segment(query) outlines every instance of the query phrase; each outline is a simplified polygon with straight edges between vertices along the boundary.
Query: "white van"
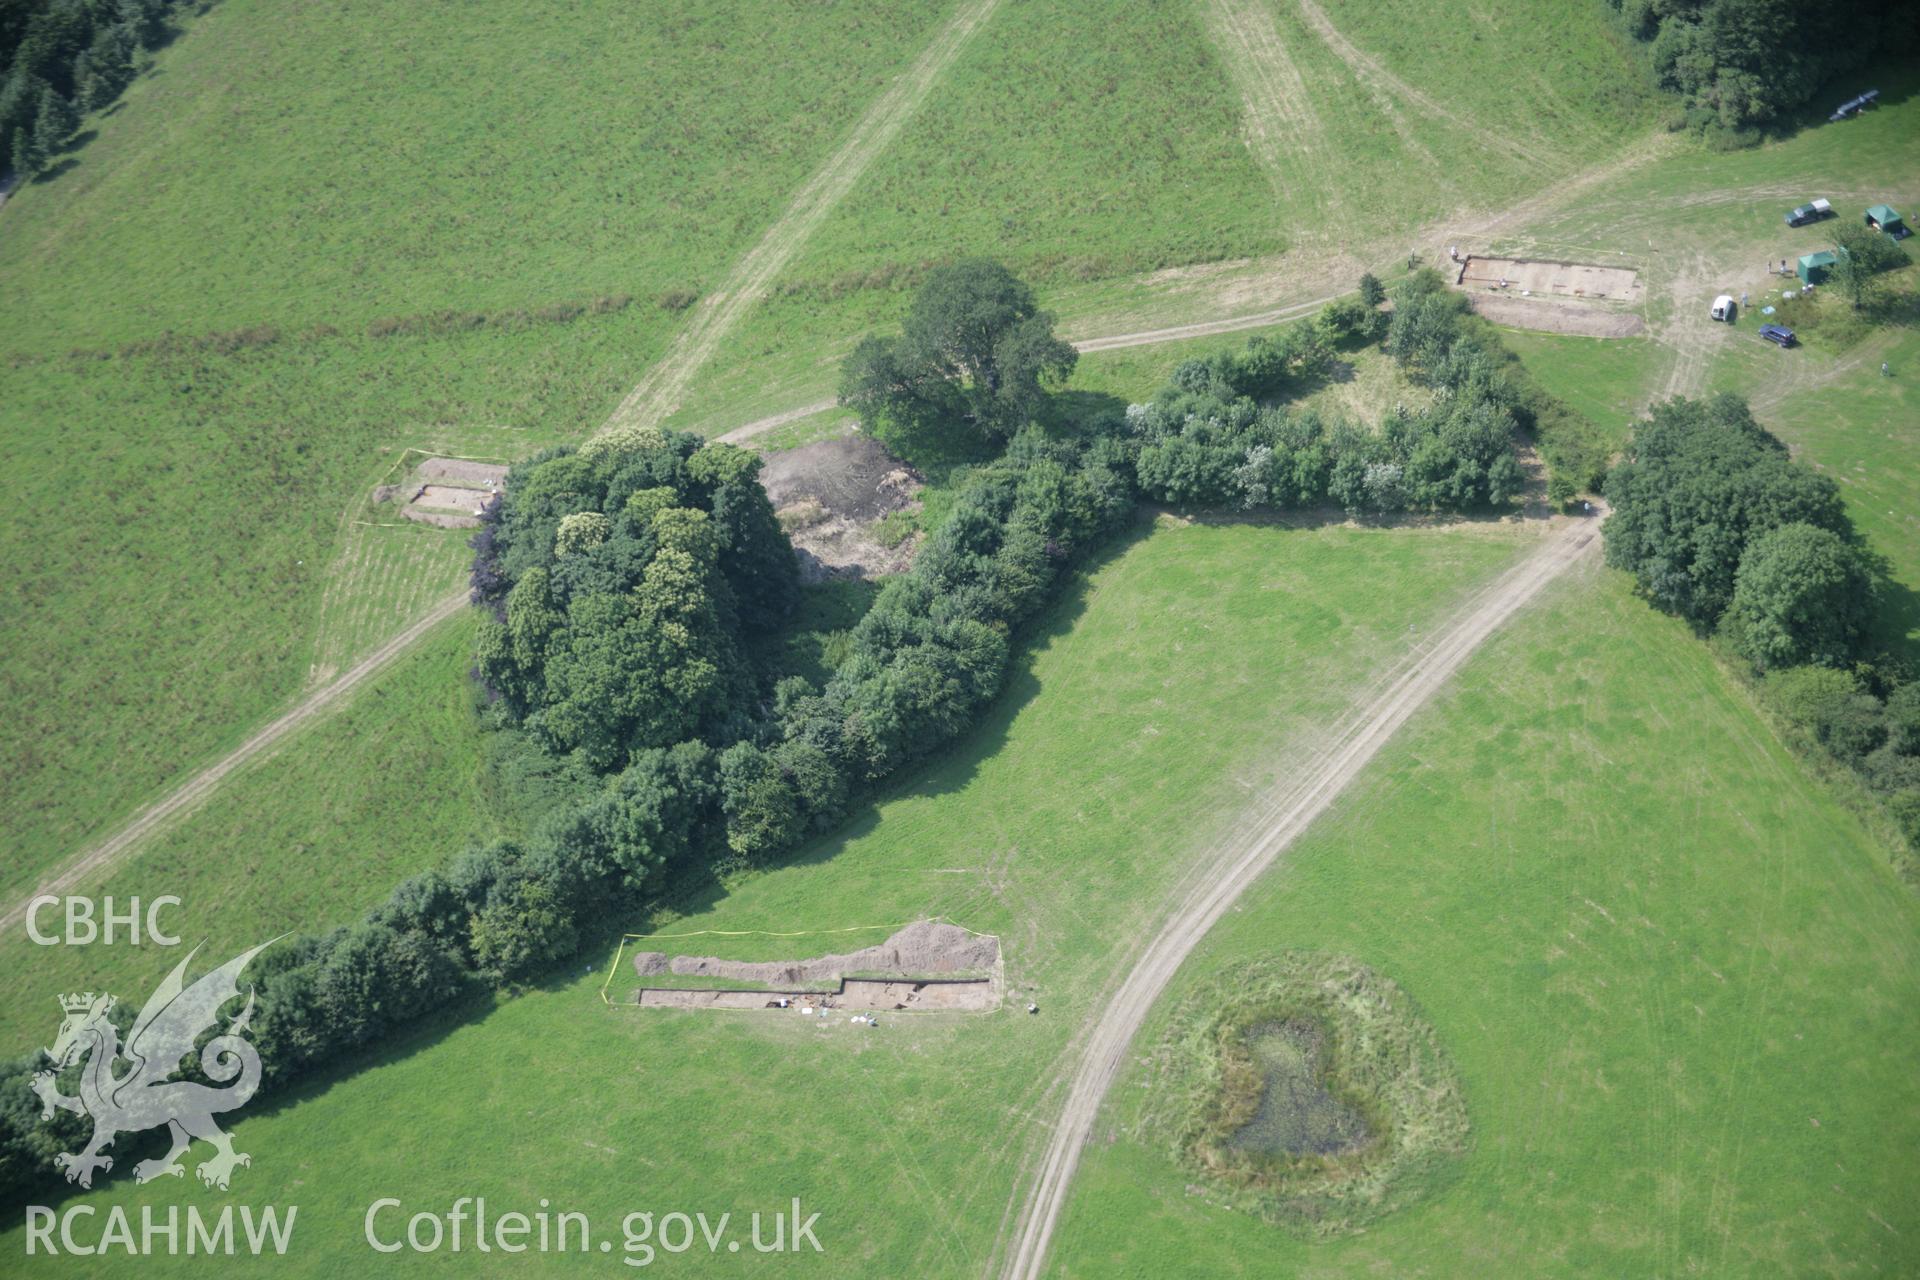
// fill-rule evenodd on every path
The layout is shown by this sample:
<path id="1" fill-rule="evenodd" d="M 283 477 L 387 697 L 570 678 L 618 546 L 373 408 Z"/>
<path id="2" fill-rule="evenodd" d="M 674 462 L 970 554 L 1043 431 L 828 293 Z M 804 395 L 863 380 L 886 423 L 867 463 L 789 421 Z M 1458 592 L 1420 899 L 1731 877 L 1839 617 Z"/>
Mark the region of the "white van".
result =
<path id="1" fill-rule="evenodd" d="M 1713 302 L 1711 310 L 1711 318 L 1717 321 L 1732 321 L 1735 313 L 1735 302 L 1731 295 L 1724 294 L 1717 297 Z"/>

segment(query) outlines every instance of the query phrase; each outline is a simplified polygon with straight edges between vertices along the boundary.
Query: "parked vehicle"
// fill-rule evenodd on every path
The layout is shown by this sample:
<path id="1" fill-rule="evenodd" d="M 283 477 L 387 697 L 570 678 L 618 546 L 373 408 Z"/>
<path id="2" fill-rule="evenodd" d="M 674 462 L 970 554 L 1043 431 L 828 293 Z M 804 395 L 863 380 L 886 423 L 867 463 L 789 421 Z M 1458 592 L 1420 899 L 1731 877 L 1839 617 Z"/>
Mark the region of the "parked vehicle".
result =
<path id="1" fill-rule="evenodd" d="M 1831 123 L 1854 117 L 1875 105 L 1880 93 L 1879 89 L 1871 89 L 1840 105 L 1829 117 Z"/>
<path id="2" fill-rule="evenodd" d="M 1783 326 L 1772 324 L 1761 325 L 1758 331 L 1761 337 L 1783 348 L 1788 348 L 1794 346 L 1797 340 L 1793 331 Z"/>
<path id="3" fill-rule="evenodd" d="M 1795 208 L 1785 216 L 1786 224 L 1794 228 L 1816 222 L 1833 215 L 1833 211 L 1829 201 L 1823 198 L 1819 198 Z"/>
<path id="4" fill-rule="evenodd" d="M 1717 321 L 1731 322 L 1734 318 L 1735 312 L 1735 302 L 1731 295 L 1723 294 L 1715 298 L 1711 307 L 1711 318 Z"/>

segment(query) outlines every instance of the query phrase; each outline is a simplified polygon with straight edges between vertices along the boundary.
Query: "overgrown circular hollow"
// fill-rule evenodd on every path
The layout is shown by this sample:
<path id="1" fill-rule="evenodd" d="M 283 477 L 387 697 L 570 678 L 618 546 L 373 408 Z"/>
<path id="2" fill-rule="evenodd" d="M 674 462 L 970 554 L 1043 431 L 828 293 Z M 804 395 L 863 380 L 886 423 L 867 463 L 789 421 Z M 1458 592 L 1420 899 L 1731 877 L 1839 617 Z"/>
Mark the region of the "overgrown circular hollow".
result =
<path id="1" fill-rule="evenodd" d="M 1434 1190 L 1467 1147 L 1470 1127 L 1457 1075 L 1432 1028 L 1397 984 L 1349 957 L 1292 952 L 1230 967 L 1183 1001 L 1159 1049 L 1148 1127 L 1215 1197 L 1233 1207 L 1317 1237 L 1347 1233 Z"/>

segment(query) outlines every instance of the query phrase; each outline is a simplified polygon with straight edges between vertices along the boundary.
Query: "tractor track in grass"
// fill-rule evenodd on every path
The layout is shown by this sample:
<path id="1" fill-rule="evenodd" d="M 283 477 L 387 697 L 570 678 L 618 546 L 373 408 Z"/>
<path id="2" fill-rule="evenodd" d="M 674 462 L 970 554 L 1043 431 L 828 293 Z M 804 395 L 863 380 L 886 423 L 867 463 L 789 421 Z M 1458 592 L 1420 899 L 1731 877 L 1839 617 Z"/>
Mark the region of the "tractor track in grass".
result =
<path id="1" fill-rule="evenodd" d="M 1066 1050 L 1072 1071 L 1065 1102 L 1027 1187 L 1002 1275 L 1018 1280 L 1040 1276 L 1080 1157 L 1106 1094 L 1121 1069 L 1133 1038 L 1185 959 L 1261 873 L 1324 813 L 1400 728 L 1441 689 L 1486 639 L 1565 571 L 1590 557 L 1599 544 L 1599 517 L 1572 521 L 1550 536 L 1547 543 L 1475 595 L 1429 642 L 1405 656 L 1365 701 L 1354 706 L 1332 727 L 1316 764 L 1273 789 L 1208 861 L 1192 888 L 1136 960 L 1095 1024 Z"/>
<path id="2" fill-rule="evenodd" d="M 666 353 L 616 408 L 601 431 L 629 425 L 656 426 L 677 408 L 689 384 L 816 229 L 889 144 L 928 96 L 933 86 L 973 36 L 987 21 L 1003 0 L 968 0 L 912 64 L 864 113 L 840 147 L 816 170 L 782 213 L 714 291 L 697 304 L 691 321 L 676 337 Z"/>
<path id="3" fill-rule="evenodd" d="M 261 730 L 239 748 L 143 809 L 110 838 L 79 853 L 34 893 L 65 893 L 83 880 L 117 863 L 168 820 L 196 808 L 231 773 L 345 697 L 394 660 L 468 600 L 464 590 L 439 602 L 433 609 L 340 676 L 318 688 L 293 709 Z M 1312 312 L 1333 299 L 1327 297 L 1258 313 L 1208 322 L 1087 339 L 1075 344 L 1082 352 L 1122 349 L 1263 327 Z M 744 424 L 716 438 L 725 443 L 742 443 L 779 427 L 836 408 L 837 400 L 805 405 Z M 11 907 L 0 921 L 0 928 L 10 927 L 23 918 L 29 898 Z"/>
<path id="4" fill-rule="evenodd" d="M 24 919 L 31 901 L 40 895 L 66 895 L 89 879 L 114 868 L 143 840 L 173 819 L 190 812 L 204 802 L 228 776 L 253 761 L 354 693 L 358 688 L 388 668 L 437 625 L 456 614 L 469 603 L 466 589 L 442 600 L 428 612 L 335 679 L 317 689 L 223 757 L 140 811 L 109 837 L 77 854 L 0 917 L 0 929 L 12 929 Z"/>
<path id="5" fill-rule="evenodd" d="M 1446 121 L 1472 136 L 1484 139 L 1490 147 L 1506 150 L 1524 159 L 1544 172 L 1556 172 L 1562 167 L 1550 157 L 1515 138 L 1497 133 L 1474 121 L 1459 114 L 1388 70 L 1378 60 L 1357 47 L 1336 27 L 1323 9 L 1313 0 L 1298 0 L 1299 11 L 1314 31 L 1328 47 L 1362 82 L 1375 84 L 1427 115 Z"/>
<path id="6" fill-rule="evenodd" d="M 61 892 L 106 867 L 120 862 L 165 822 L 199 805 L 231 773 L 349 694 L 415 644 L 437 623 L 458 610 L 465 592 L 447 598 L 343 674 L 312 691 L 299 705 L 258 732 L 229 756 L 193 776 L 138 812 L 109 838 L 76 853 L 45 879 L 41 891 Z M 1331 295 L 1228 318 L 1077 340 L 1074 345 L 1083 353 L 1153 345 L 1265 327 L 1309 314 L 1339 295 Z M 1610 179 L 1664 152 L 1669 143 L 1656 142 L 1576 176 L 1482 224 L 1489 229 L 1545 214 L 1596 183 Z M 822 401 L 770 415 L 727 431 L 716 439 L 740 444 L 781 426 L 834 408 L 834 401 Z M 956 35 L 954 26 L 972 15 L 976 27 L 1001 0 L 990 0 L 965 11 L 944 33 L 942 39 Z M 23 918 L 28 899 L 24 899 L 0 917 L 0 927 L 10 927 Z M 626 408 L 649 384 L 645 383 L 622 403 Z M 677 376 L 683 382 L 698 370 L 696 364 Z M 607 425 L 612 426 L 623 418 L 618 409 Z M 938 50 L 931 47 L 917 68 Z M 650 410 L 650 421 L 665 415 Z M 958 50 L 948 49 L 947 60 Z"/>
<path id="7" fill-rule="evenodd" d="M 814 172 L 781 215 L 731 271 L 721 287 L 701 301 L 690 324 L 682 330 L 664 356 L 614 410 L 600 432 L 629 424 L 656 425 L 672 411 L 690 382 L 788 262 L 923 103 L 935 83 L 1004 0 L 967 0 L 911 65 L 870 105 L 841 146 Z M 323 685 L 226 756 L 144 808 L 107 839 L 76 854 L 32 894 L 7 910 L 0 927 L 11 927 L 23 918 L 33 895 L 64 892 L 124 859 L 140 842 L 167 821 L 200 805 L 226 777 L 356 690 L 467 602 L 465 590 L 444 600 L 339 677 Z"/>
<path id="8" fill-rule="evenodd" d="M 1249 146 L 1275 186 L 1284 187 L 1288 180 L 1287 151 L 1294 150 L 1307 162 L 1330 159 L 1331 148 L 1302 74 L 1291 58 L 1268 10 L 1251 0 L 1209 0 L 1205 21 L 1242 98 Z"/>
<path id="9" fill-rule="evenodd" d="M 1684 267 L 1675 270 L 1670 283 L 1671 311 L 1658 333 L 1658 340 L 1672 351 L 1672 359 L 1656 399 L 1699 396 L 1705 391 L 1710 367 L 1717 345 L 1716 323 L 1709 316 L 1702 299 L 1713 295 L 1714 273 L 1705 255 L 1695 252 Z"/>

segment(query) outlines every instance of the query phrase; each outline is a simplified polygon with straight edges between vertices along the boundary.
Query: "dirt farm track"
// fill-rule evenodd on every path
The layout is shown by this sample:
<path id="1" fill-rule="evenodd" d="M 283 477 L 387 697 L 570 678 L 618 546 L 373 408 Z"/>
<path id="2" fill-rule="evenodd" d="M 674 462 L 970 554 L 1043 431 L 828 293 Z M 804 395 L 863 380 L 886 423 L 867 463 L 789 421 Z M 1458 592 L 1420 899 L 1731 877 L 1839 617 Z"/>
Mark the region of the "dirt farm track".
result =
<path id="1" fill-rule="evenodd" d="M 1043 1274 L 1049 1243 L 1099 1108 L 1151 1009 L 1184 960 L 1257 877 L 1324 812 L 1416 711 L 1435 695 L 1488 637 L 1564 572 L 1593 557 L 1600 544 L 1600 514 L 1560 522 L 1541 547 L 1467 603 L 1432 640 L 1404 657 L 1332 729 L 1315 768 L 1291 778 L 1254 804 L 1242 825 L 1204 864 L 1191 891 L 1138 957 L 1097 1022 L 1068 1049 L 1063 1068 L 1072 1074 L 1067 1098 L 1024 1199 L 1002 1273 L 1011 1280 L 1033 1280 Z"/>

